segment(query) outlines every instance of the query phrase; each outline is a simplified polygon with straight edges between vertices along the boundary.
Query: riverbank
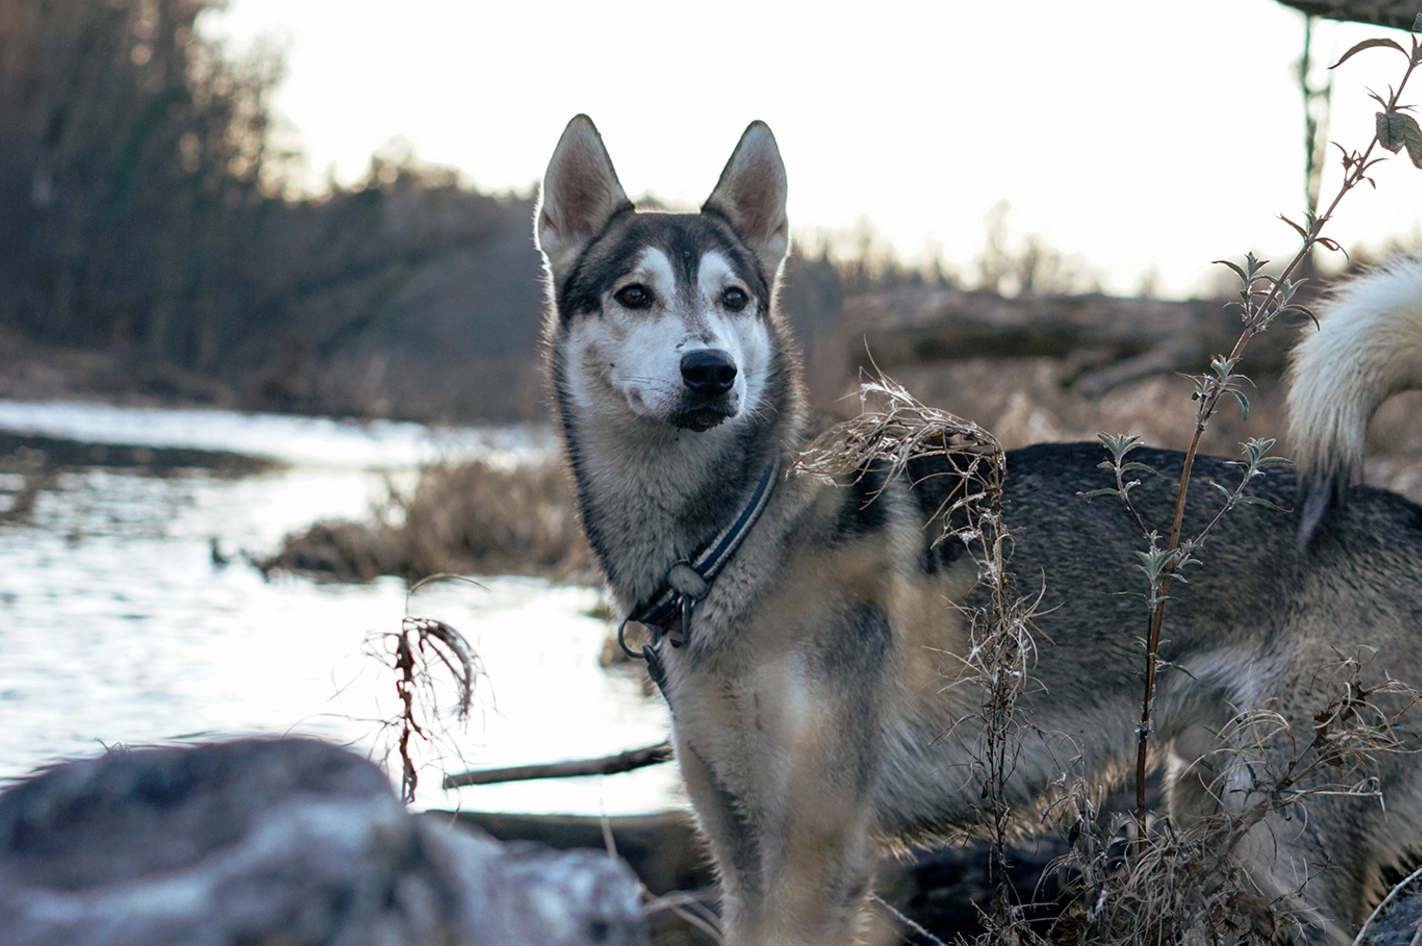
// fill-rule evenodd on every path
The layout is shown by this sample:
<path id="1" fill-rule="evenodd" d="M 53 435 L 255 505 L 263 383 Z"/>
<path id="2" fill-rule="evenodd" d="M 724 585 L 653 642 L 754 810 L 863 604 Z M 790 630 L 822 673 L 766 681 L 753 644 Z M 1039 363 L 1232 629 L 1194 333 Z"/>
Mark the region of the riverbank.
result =
<path id="1" fill-rule="evenodd" d="M 123 406 L 168 407 L 240 407 L 240 398 L 229 386 L 164 363 L 143 358 L 129 348 L 116 347 L 105 350 L 57 346 L 28 337 L 10 327 L 0 326 L 0 398 L 27 401 L 95 401 Z"/>
<path id="2" fill-rule="evenodd" d="M 365 420 L 376 419 L 449 424 L 540 422 L 546 420 L 539 373 L 528 353 L 501 367 L 496 383 L 487 379 L 493 369 L 473 363 L 445 363 L 423 366 L 380 355 L 325 364 L 295 341 L 281 349 L 263 366 L 232 377 L 193 372 L 118 341 L 106 347 L 62 346 L 39 340 L 0 323 L 0 400 L 93 402 L 126 407 L 211 408 Z M 491 382 L 501 385 L 499 399 L 481 398 Z"/>

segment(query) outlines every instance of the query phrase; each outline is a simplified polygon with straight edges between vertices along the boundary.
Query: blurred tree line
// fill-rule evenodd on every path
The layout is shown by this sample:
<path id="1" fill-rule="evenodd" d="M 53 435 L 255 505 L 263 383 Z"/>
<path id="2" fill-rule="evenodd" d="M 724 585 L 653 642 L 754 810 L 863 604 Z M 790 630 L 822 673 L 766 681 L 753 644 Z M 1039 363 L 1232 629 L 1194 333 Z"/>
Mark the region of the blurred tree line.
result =
<path id="1" fill-rule="evenodd" d="M 43 344 L 103 352 L 113 393 L 148 394 L 261 409 L 457 420 L 531 418 L 541 411 L 537 352 L 542 301 L 538 258 L 531 241 L 531 197 L 485 194 L 461 185 L 453 171 L 422 165 L 397 143 L 374 156 L 363 181 L 316 196 L 296 194 L 291 182 L 301 156 L 275 146 L 270 98 L 283 73 L 279 55 L 259 52 L 238 60 L 195 28 L 197 19 L 219 0 L 0 0 L 0 328 Z M 821 366 L 823 394 L 836 394 L 844 351 L 835 331 L 840 304 L 848 293 L 947 277 L 903 267 L 889 256 L 840 258 L 823 242 L 790 262 L 783 301 L 806 344 L 811 367 Z"/>

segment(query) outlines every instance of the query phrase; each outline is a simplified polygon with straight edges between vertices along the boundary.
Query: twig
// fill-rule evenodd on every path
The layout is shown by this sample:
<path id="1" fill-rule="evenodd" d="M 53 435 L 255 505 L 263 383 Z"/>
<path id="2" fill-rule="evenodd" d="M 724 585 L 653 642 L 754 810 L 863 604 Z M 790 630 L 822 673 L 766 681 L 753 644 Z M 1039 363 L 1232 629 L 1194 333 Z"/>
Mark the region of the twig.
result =
<path id="1" fill-rule="evenodd" d="M 870 895 L 870 899 L 883 909 L 899 922 L 916 934 L 926 939 L 936 946 L 947 946 L 947 944 L 924 927 L 891 905 L 876 893 Z"/>
<path id="2" fill-rule="evenodd" d="M 645 904 L 643 911 L 648 916 L 661 912 L 670 912 L 708 937 L 717 946 L 724 944 L 724 938 L 719 925 L 719 920 L 715 913 L 707 907 L 700 896 L 695 892 L 675 891 L 653 899 Z"/>
<path id="3" fill-rule="evenodd" d="M 616 774 L 668 761 L 674 756 L 668 740 L 657 744 L 599 758 L 466 771 L 445 776 L 441 784 L 444 789 L 468 786 L 540 779 Z"/>

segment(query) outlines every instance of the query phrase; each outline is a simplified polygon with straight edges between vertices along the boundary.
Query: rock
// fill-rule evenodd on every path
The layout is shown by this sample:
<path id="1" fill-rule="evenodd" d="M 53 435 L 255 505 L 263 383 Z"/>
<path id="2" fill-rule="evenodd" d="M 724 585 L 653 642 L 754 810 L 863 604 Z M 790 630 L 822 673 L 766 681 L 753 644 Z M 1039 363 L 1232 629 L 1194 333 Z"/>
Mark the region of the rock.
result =
<path id="1" fill-rule="evenodd" d="M 551 944 L 630 944 L 646 942 L 640 883 L 622 862 L 595 852 L 563 853 L 528 845 L 504 845 L 438 818 L 408 815 L 377 766 L 344 749 L 307 739 L 250 739 L 192 747 L 114 751 L 98 758 L 56 766 L 0 795 L 0 941 L 9 946 L 141 946 L 280 943 L 284 946 L 355 946 Z"/>
<path id="2" fill-rule="evenodd" d="M 1416 941 L 1419 934 L 1422 930 L 1422 893 L 1415 893 L 1398 902 L 1382 915 L 1370 930 L 1365 942 L 1369 946 L 1409 946 Z"/>

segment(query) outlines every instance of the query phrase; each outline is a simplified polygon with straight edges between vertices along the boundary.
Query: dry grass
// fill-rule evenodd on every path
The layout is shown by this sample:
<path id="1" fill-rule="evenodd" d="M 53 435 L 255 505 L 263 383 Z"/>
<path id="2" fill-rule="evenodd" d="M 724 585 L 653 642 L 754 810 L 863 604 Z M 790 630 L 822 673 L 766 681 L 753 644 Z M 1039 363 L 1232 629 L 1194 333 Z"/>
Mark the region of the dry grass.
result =
<path id="1" fill-rule="evenodd" d="M 392 489 L 386 503 L 367 522 L 321 521 L 301 533 L 287 536 L 277 554 L 254 562 L 265 572 L 284 569 L 339 581 L 368 581 L 380 575 L 396 575 L 413 582 L 435 574 L 532 574 L 567 580 L 590 580 L 593 574 L 592 558 L 579 529 L 571 487 L 560 463 L 552 462 L 504 470 L 476 461 L 427 467 L 408 496 Z"/>
<path id="2" fill-rule="evenodd" d="M 1241 843 L 1265 818 L 1321 796 L 1349 796 L 1382 799 L 1372 765 L 1381 754 L 1415 751 L 1405 734 L 1414 724 L 1419 692 L 1388 677 L 1367 686 L 1363 681 L 1374 654 L 1369 649 L 1319 671 L 1309 694 L 1322 707 L 1304 731 L 1270 708 L 1240 714 L 1219 734 L 1221 747 L 1206 760 L 1217 775 L 1213 790 L 1221 810 L 1187 825 L 1162 817 L 1148 818 L 1145 842 L 1129 852 L 1119 843 L 1129 819 L 1119 815 L 1104 825 L 1083 782 L 1064 793 L 1055 810 L 1068 825 L 1072 851 L 1057 864 L 1072 878 L 1065 908 L 1048 935 L 1050 942 L 1107 946 L 1134 944 L 1204 943 L 1269 944 L 1286 935 L 1297 936 L 1309 919 L 1293 895 L 1271 900 L 1256 886 L 1235 854 Z"/>
<path id="3" fill-rule="evenodd" d="M 1053 358 L 1021 358 L 1017 359 L 979 359 L 896 369 L 895 377 L 919 400 L 972 419 L 994 433 L 1005 449 L 1012 449 L 1040 442 L 1095 441 L 1101 431 L 1136 433 L 1154 447 L 1183 450 L 1188 446 L 1193 428 L 1192 383 L 1184 377 L 1158 376 L 1123 385 L 1098 398 L 1086 398 L 1068 385 L 1073 375 L 1072 365 Z M 1243 421 L 1238 411 L 1224 411 L 1213 420 L 1204 443 L 1205 452 L 1234 456 L 1239 442 L 1251 436 L 1262 437 L 1283 429 L 1282 387 L 1277 377 L 1259 377 L 1257 388 L 1249 392 L 1251 407 L 1249 421 Z"/>

